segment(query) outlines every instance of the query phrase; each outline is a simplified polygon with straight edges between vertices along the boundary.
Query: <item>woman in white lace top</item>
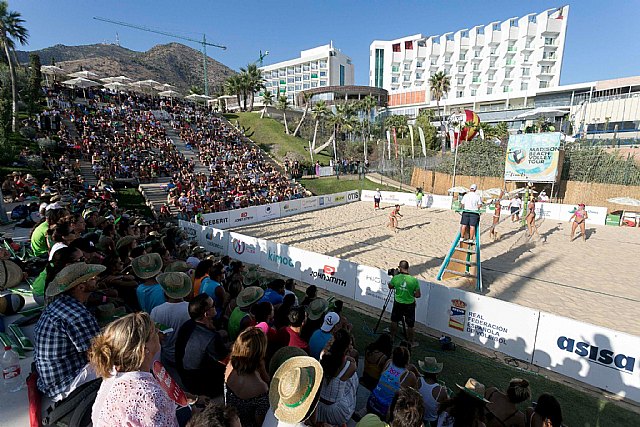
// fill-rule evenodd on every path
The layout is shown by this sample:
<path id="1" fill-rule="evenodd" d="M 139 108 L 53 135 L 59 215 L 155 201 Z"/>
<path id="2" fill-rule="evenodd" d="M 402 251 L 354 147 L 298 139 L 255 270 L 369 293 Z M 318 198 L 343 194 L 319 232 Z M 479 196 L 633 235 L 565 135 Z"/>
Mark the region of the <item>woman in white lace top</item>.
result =
<path id="1" fill-rule="evenodd" d="M 101 334 L 95 338 L 89 351 L 89 360 L 96 372 L 103 380 L 92 409 L 92 421 L 94 427 L 115 427 L 119 426 L 152 427 L 177 427 L 176 406 L 150 371 L 155 356 L 160 350 L 159 338 L 154 324 L 149 315 L 143 312 L 130 314 L 110 323 Z"/>

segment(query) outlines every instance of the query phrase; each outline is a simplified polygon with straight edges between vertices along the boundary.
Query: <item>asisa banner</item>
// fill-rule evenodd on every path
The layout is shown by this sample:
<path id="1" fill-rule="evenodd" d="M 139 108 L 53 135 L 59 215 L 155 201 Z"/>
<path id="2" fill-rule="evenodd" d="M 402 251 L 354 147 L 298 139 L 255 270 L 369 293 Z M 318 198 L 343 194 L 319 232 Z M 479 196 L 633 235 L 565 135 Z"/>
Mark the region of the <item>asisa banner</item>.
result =
<path id="1" fill-rule="evenodd" d="M 509 138 L 505 162 L 505 181 L 551 182 L 555 182 L 558 174 L 560 151 L 561 134 L 557 132 L 553 133 L 524 134 L 512 135 Z"/>

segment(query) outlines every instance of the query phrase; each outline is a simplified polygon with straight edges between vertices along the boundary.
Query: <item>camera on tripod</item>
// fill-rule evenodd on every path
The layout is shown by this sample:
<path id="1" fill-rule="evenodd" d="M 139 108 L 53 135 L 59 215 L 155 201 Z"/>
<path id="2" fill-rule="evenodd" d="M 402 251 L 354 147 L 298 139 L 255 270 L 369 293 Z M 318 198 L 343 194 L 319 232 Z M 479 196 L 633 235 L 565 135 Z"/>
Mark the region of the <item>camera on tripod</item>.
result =
<path id="1" fill-rule="evenodd" d="M 400 273 L 399 269 L 397 268 L 392 268 L 387 270 L 387 274 L 392 277 Z"/>

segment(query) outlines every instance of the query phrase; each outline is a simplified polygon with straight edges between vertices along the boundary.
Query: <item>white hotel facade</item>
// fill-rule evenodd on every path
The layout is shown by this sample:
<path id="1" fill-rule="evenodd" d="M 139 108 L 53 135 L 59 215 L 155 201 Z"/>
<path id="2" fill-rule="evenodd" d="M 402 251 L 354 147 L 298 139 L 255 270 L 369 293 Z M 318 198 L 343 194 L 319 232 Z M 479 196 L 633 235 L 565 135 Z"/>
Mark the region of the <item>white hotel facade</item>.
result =
<path id="1" fill-rule="evenodd" d="M 496 22 L 432 36 L 417 34 L 390 41 L 374 40 L 370 46 L 370 85 L 386 89 L 389 94 L 389 113 L 415 117 L 421 108 L 436 108 L 436 102 L 430 95 L 429 77 L 441 70 L 451 77 L 451 89 L 441 104 L 445 106 L 445 114 L 465 108 L 480 112 L 484 109 L 491 111 L 498 109 L 521 109 L 532 108 L 537 91 L 559 86 L 569 10 L 569 5 Z"/>
<path id="2" fill-rule="evenodd" d="M 279 96 L 283 95 L 287 97 L 290 103 L 294 105 L 296 101 L 296 96 L 299 92 L 310 89 L 332 86 L 349 86 L 354 84 L 354 68 L 351 59 L 330 43 L 325 45 L 301 51 L 299 58 L 261 67 L 265 81 L 266 90 L 274 94 L 274 101 Z"/>

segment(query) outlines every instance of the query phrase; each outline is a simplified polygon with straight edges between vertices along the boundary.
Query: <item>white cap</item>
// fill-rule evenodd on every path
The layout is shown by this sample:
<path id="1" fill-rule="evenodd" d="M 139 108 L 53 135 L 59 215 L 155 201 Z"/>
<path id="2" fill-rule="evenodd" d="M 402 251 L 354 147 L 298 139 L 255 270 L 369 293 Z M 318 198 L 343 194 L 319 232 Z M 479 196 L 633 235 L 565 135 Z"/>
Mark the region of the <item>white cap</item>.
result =
<path id="1" fill-rule="evenodd" d="M 191 268 L 195 269 L 198 265 L 200 262 L 200 260 L 198 258 L 191 256 L 186 259 L 187 266 L 188 264 Z"/>
<path id="2" fill-rule="evenodd" d="M 322 323 L 321 330 L 325 332 L 330 332 L 336 324 L 337 325 L 340 321 L 340 317 L 337 313 L 333 312 L 330 312 L 325 315 L 323 325 Z"/>
<path id="3" fill-rule="evenodd" d="M 477 185 L 476 184 L 472 184 L 470 187 L 471 192 L 472 191 L 475 191 L 477 189 Z"/>

